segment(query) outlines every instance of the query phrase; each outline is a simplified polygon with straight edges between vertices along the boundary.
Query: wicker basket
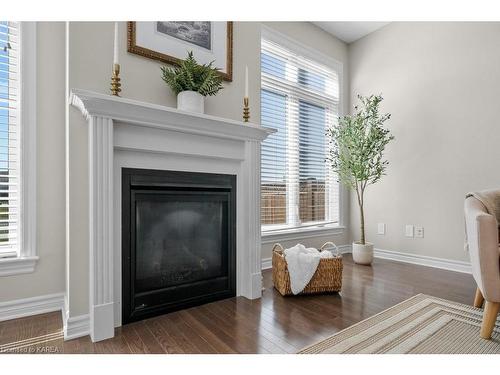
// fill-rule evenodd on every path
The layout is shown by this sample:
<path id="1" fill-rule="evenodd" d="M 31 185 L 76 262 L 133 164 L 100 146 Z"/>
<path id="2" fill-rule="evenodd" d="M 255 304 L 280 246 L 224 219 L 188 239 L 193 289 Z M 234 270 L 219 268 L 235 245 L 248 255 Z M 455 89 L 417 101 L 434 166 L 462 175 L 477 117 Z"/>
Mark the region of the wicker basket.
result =
<path id="1" fill-rule="evenodd" d="M 342 255 L 339 254 L 337 246 L 331 242 L 327 242 L 321 247 L 320 251 L 324 250 L 328 245 L 332 246 L 336 249 L 336 253 L 333 258 L 325 258 L 321 259 L 317 269 L 310 281 L 300 294 L 308 294 L 332 292 L 340 292 L 342 285 L 342 272 L 343 268 Z M 273 246 L 272 253 L 273 280 L 274 286 L 282 296 L 293 295 L 290 285 L 290 279 L 286 261 L 283 253 L 284 251 L 282 244 L 277 243 Z"/>

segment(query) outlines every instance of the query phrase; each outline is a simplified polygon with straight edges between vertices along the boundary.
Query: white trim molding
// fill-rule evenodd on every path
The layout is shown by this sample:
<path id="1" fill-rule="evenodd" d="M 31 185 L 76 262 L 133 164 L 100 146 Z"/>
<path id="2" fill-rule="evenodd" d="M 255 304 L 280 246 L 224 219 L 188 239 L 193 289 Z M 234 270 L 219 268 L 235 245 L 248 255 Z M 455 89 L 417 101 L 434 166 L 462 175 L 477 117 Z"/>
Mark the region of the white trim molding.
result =
<path id="1" fill-rule="evenodd" d="M 442 269 L 452 271 L 470 274 L 471 272 L 471 264 L 468 262 L 453 260 L 420 255 L 387 250 L 379 249 L 375 248 L 374 251 L 374 257 L 377 258 L 418 265 Z M 261 264 L 262 270 L 272 269 L 272 258 L 263 258 Z M 342 254 L 352 253 L 352 245 L 338 245 L 339 252 Z"/>
<path id="2" fill-rule="evenodd" d="M 112 195 L 113 191 L 113 120 L 105 117 L 90 116 L 89 121 L 89 216 L 90 220 L 89 231 L 90 255 L 89 253 L 90 275 L 89 279 L 90 285 L 90 321 L 95 323 L 90 325 L 90 333 L 93 341 L 100 341 L 114 336 L 113 297 L 113 203 Z"/>
<path id="3" fill-rule="evenodd" d="M 66 294 L 64 297 L 64 306 L 62 310 L 63 332 L 63 336 L 65 341 L 85 336 L 90 335 L 90 318 L 89 314 L 85 314 L 72 317 L 70 315 L 68 300 Z"/>
<path id="4" fill-rule="evenodd" d="M 64 293 L 53 294 L 40 296 L 9 301 L 0 303 L 0 321 L 2 321 L 19 318 L 62 310 L 64 309 Z"/>
<path id="5" fill-rule="evenodd" d="M 324 226 L 316 226 L 300 228 L 295 228 L 272 231 L 262 231 L 262 244 L 268 244 L 278 242 L 288 241 L 293 240 L 298 240 L 306 238 L 311 238 L 325 236 L 337 236 L 343 234 L 345 230 L 345 227 L 337 226 L 326 225 Z"/>
<path id="6" fill-rule="evenodd" d="M 30 257 L 18 257 L 6 258 L 0 259 L 0 276 L 8 276 L 20 274 L 32 273 L 34 270 L 37 262 L 39 258 L 38 256 L 34 256 Z"/>
<path id="7" fill-rule="evenodd" d="M 253 140 L 262 141 L 270 134 L 275 133 L 273 129 L 265 128 L 258 125 L 209 115 L 187 112 L 168 107 L 94 92 L 85 90 L 73 89 L 70 94 L 70 103 L 81 111 L 85 118 L 89 121 L 92 116 L 100 118 L 112 119 L 116 122 L 121 122 L 149 128 L 156 128 L 183 133 L 238 140 L 249 141 Z"/>
<path id="8" fill-rule="evenodd" d="M 118 201 L 121 189 L 121 168 L 126 167 L 162 169 L 219 173 L 223 170 L 237 176 L 237 250 L 236 294 L 252 299 L 259 298 L 261 293 L 260 182 L 260 142 L 275 131 L 258 125 L 201 114 L 190 113 L 167 107 L 83 90 L 71 90 L 70 103 L 80 111 L 88 122 L 89 130 L 88 152 L 89 156 L 89 298 L 89 330 L 92 341 L 100 341 L 114 336 L 114 327 L 121 324 L 121 220 L 121 205 Z M 71 328 L 72 318 L 68 318 L 67 331 L 68 337 L 85 331 L 84 317 L 73 322 L 77 328 Z"/>
<path id="9" fill-rule="evenodd" d="M 470 262 L 459 261 L 415 254 L 375 248 L 374 251 L 374 257 L 376 258 L 390 260 L 424 266 L 442 269 L 452 271 L 470 274 L 471 272 L 471 266 Z M 341 253 L 352 253 L 352 245 L 345 245 L 341 247 Z"/>
<path id="10" fill-rule="evenodd" d="M 37 215 L 36 206 L 37 183 L 36 160 L 37 149 L 36 144 L 36 128 L 37 102 L 36 98 L 37 86 L 36 82 L 37 78 L 37 22 L 20 22 L 20 57 L 19 61 L 20 71 L 20 104 L 19 125 L 20 152 L 19 156 L 20 166 L 20 181 L 19 252 L 16 257 L 0 259 L 0 277 L 33 272 L 38 259 L 36 243 L 37 233 L 36 219 Z"/>
<path id="11" fill-rule="evenodd" d="M 341 255 L 342 254 L 352 253 L 352 245 L 348 244 L 346 245 L 338 245 L 338 249 Z"/>
<path id="12" fill-rule="evenodd" d="M 446 259 L 414 254 L 399 252 L 390 250 L 374 249 L 374 256 L 377 258 L 384 259 L 413 264 L 425 266 L 469 274 L 471 273 L 471 264 L 468 262 Z"/>
<path id="13" fill-rule="evenodd" d="M 69 340 L 89 335 L 90 333 L 90 318 L 88 314 L 72 317 L 68 317 L 64 322 L 64 326 L 63 330 L 64 334 L 64 340 Z"/>
<path id="14" fill-rule="evenodd" d="M 261 270 L 265 270 L 273 268 L 272 267 L 272 257 L 268 257 L 270 258 L 263 258 L 261 262 Z"/>
<path id="15" fill-rule="evenodd" d="M 36 22 L 21 22 L 21 58 L 20 62 L 21 68 L 21 115 L 20 122 L 21 154 L 21 210 L 21 231 L 20 256 L 25 258 L 36 257 L 37 253 L 36 242 L 36 218 L 37 214 L 36 209 L 37 175 L 36 169 L 37 139 L 36 127 L 37 109 L 37 102 L 36 98 L 37 86 L 37 63 Z"/>

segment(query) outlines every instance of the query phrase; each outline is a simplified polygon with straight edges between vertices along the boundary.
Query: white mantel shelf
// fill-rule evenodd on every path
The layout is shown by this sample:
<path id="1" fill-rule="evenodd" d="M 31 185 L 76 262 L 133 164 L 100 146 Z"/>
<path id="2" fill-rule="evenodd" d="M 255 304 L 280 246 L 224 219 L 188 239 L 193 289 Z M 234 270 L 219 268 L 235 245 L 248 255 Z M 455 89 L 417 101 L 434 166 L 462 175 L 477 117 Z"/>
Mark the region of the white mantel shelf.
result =
<path id="1" fill-rule="evenodd" d="M 121 168 L 141 168 L 231 174 L 237 177 L 236 294 L 251 299 L 260 298 L 262 293 L 260 211 L 260 154 L 261 142 L 275 130 L 257 125 L 208 115 L 190 113 L 167 107 L 83 90 L 73 89 L 70 96 L 70 104 L 80 110 L 88 124 L 89 265 L 89 328 L 92 341 L 100 341 L 114 336 L 114 327 L 121 325 Z M 71 320 L 64 323 L 70 331 Z"/>
<path id="2" fill-rule="evenodd" d="M 242 140 L 255 140 L 262 141 L 270 134 L 275 133 L 274 129 L 262 127 L 257 124 L 243 122 L 209 115 L 186 112 L 170 107 L 113 96 L 80 89 L 72 89 L 70 96 L 70 103 L 81 111 L 87 120 L 92 116 L 110 118 L 118 122 L 122 121 L 139 126 L 158 128 L 186 133 L 229 139 Z"/>

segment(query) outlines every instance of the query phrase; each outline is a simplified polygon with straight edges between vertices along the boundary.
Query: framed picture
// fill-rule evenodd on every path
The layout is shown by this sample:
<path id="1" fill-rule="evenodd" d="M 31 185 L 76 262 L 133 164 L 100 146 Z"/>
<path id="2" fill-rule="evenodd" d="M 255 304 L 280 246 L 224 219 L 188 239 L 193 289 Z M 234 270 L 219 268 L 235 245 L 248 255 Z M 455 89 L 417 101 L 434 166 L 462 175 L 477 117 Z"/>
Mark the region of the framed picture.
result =
<path id="1" fill-rule="evenodd" d="M 178 64 L 180 60 L 185 59 L 189 51 L 193 51 L 194 56 L 199 63 L 208 63 L 214 60 L 214 65 L 220 69 L 221 76 L 227 81 L 232 81 L 232 59 L 233 27 L 232 22 L 188 21 L 160 21 L 156 22 L 128 22 L 128 52 L 172 64 Z"/>

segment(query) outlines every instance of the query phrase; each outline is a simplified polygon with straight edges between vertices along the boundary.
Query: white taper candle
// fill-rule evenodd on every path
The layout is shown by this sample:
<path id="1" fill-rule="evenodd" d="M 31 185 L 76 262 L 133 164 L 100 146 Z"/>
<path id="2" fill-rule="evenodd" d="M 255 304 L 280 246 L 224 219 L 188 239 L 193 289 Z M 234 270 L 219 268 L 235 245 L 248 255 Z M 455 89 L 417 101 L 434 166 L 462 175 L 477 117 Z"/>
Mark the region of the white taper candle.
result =
<path id="1" fill-rule="evenodd" d="M 114 29 L 114 56 L 113 63 L 115 64 L 119 64 L 118 51 L 118 22 L 115 22 Z"/>
<path id="2" fill-rule="evenodd" d="M 248 97 L 249 96 L 248 91 L 248 66 L 246 66 L 245 69 L 245 97 Z"/>

